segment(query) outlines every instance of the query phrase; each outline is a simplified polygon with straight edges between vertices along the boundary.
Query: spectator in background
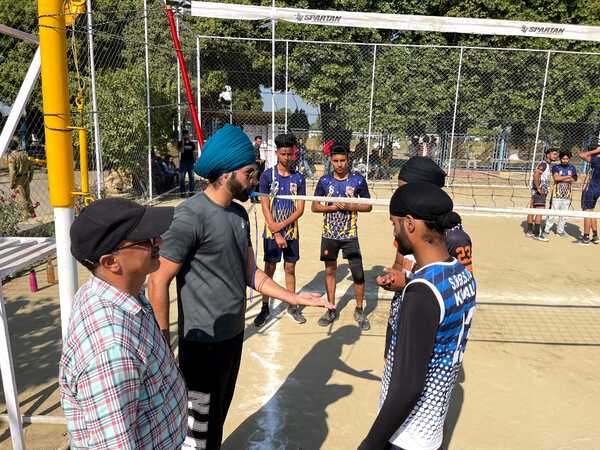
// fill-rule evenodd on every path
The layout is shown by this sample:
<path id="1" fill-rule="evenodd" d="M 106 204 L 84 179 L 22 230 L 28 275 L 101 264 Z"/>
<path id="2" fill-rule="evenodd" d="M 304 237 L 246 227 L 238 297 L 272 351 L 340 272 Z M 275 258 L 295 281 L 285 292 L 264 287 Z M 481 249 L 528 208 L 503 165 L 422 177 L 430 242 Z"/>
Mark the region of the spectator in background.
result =
<path id="1" fill-rule="evenodd" d="M 259 179 L 265 168 L 266 161 L 262 158 L 261 153 L 261 149 L 263 142 L 262 136 L 258 135 L 254 137 L 254 142 L 253 146 L 254 148 L 257 167 L 257 172 Z"/>
<path id="2" fill-rule="evenodd" d="M 179 179 L 179 189 L 182 196 L 186 193 L 185 188 L 185 177 L 187 173 L 189 182 L 188 187 L 188 193 L 194 193 L 194 173 L 193 169 L 196 158 L 195 149 L 196 151 L 196 144 L 191 140 L 189 130 L 183 130 L 183 139 L 179 142 L 178 147 L 180 154 Z"/>
<path id="3" fill-rule="evenodd" d="M 354 152 L 354 159 L 359 161 L 361 158 L 363 163 L 366 163 L 367 153 L 367 145 L 363 136 L 359 140 L 359 141 L 355 147 Z"/>
<path id="4" fill-rule="evenodd" d="M 308 151 L 303 138 L 299 138 L 297 144 L 298 164 L 298 168 L 299 172 L 303 174 L 307 178 L 313 178 L 313 173 L 308 160 Z"/>
<path id="5" fill-rule="evenodd" d="M 331 153 L 334 142 L 332 139 L 328 139 L 323 145 L 323 156 L 324 174 L 329 174 L 331 170 Z"/>
<path id="6" fill-rule="evenodd" d="M 9 168 L 10 189 L 13 190 L 15 198 L 22 208 L 26 218 L 35 218 L 36 216 L 30 193 L 30 185 L 34 174 L 33 166 L 24 148 L 20 146 L 19 140 L 15 137 L 10 141 L 9 146 L 8 164 Z"/>
<path id="7" fill-rule="evenodd" d="M 578 177 L 576 167 L 570 163 L 571 153 L 568 151 L 562 151 L 559 155 L 560 164 L 554 165 L 551 170 L 554 183 L 553 193 L 551 199 L 551 209 L 556 210 L 569 210 L 572 202 L 572 183 L 576 181 Z M 537 238 L 542 241 L 548 241 L 548 236 L 553 225 L 557 218 L 549 215 L 546 221 L 544 232 Z M 559 217 L 556 232 L 560 237 L 565 236 L 565 229 L 566 217 Z"/>

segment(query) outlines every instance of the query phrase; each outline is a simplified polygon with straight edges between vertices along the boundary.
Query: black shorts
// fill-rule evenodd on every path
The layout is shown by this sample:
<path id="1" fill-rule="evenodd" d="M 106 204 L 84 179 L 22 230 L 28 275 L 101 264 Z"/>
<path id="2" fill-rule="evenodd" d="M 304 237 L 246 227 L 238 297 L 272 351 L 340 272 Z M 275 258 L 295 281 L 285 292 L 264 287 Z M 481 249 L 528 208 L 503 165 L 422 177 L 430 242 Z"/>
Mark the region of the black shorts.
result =
<path id="1" fill-rule="evenodd" d="M 591 210 L 595 209 L 597 201 L 600 196 L 600 187 L 589 186 L 582 192 L 581 201 L 581 206 L 582 210 Z"/>
<path id="2" fill-rule="evenodd" d="M 545 207 L 546 205 L 547 194 L 541 194 L 538 192 L 536 192 L 532 194 L 532 206 L 535 207 Z"/>
<path id="3" fill-rule="evenodd" d="M 349 261 L 362 261 L 362 256 L 360 250 L 358 239 L 342 240 L 337 240 L 325 238 L 322 238 L 321 243 L 321 248 L 320 261 L 336 261 L 341 248 L 343 257 Z"/>
<path id="4" fill-rule="evenodd" d="M 285 262 L 295 262 L 299 260 L 299 239 L 285 241 L 288 246 L 282 249 L 278 246 L 275 239 L 263 238 L 264 256 L 264 262 L 276 263 L 280 262 L 282 255 Z"/>

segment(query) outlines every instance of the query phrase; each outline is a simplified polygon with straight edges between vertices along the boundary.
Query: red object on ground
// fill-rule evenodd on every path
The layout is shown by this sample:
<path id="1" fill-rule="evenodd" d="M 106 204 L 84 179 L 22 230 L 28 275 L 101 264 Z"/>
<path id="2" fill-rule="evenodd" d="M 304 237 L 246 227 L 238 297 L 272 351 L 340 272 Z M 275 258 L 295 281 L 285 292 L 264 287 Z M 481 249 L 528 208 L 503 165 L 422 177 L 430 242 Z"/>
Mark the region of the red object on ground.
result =
<path id="1" fill-rule="evenodd" d="M 200 152 L 204 144 L 204 139 L 200 124 L 198 120 L 198 113 L 194 101 L 190 82 L 182 50 L 175 23 L 173 9 L 167 6 L 166 12 L 169 22 L 171 35 L 178 60 L 185 89 L 186 97 L 190 111 L 195 131 L 198 138 L 199 148 Z"/>
<path id="2" fill-rule="evenodd" d="M 29 271 L 29 283 L 30 293 L 34 293 L 38 291 L 38 288 L 36 274 L 34 270 Z"/>

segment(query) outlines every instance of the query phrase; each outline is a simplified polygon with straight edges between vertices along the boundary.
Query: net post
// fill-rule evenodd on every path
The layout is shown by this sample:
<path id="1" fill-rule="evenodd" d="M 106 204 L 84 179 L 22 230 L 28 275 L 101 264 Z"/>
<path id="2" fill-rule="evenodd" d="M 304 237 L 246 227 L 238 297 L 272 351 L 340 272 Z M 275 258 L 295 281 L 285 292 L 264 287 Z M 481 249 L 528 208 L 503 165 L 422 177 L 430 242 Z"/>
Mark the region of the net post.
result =
<path id="1" fill-rule="evenodd" d="M 182 141 L 181 112 L 181 66 L 178 58 L 177 67 L 177 124 L 178 140 Z M 176 36 L 179 40 L 179 18 L 177 15 L 175 18 L 175 26 Z"/>
<path id="2" fill-rule="evenodd" d="M 201 70 L 200 47 L 200 37 L 196 34 L 196 60 L 197 80 L 197 84 L 196 88 L 197 92 L 197 113 L 198 121 L 202 128 L 202 120 L 201 97 Z"/>
<path id="3" fill-rule="evenodd" d="M 276 134 L 275 129 L 275 90 L 276 68 L 276 30 L 275 7 L 275 0 L 272 0 L 272 6 L 273 10 L 271 22 L 271 86 L 271 110 L 272 140 L 273 142 L 271 151 L 272 158 L 275 159 L 275 138 Z M 272 171 L 273 181 L 275 178 L 275 170 L 276 163 L 272 165 Z"/>
<path id="4" fill-rule="evenodd" d="M 528 184 L 529 186 L 533 181 L 533 173 L 534 173 L 536 157 L 542 117 L 548 76 L 549 70 L 549 66 L 552 52 L 548 50 L 547 55 L 546 64 L 544 78 L 539 110 L 536 132 L 533 155 L 532 158 Z"/>
<path id="5" fill-rule="evenodd" d="M 374 90 L 375 80 L 376 61 L 377 55 L 377 44 L 374 44 L 373 49 L 373 57 L 371 79 L 371 87 L 370 98 L 369 115 L 367 145 L 366 170 L 365 179 L 368 180 L 369 172 L 369 164 L 371 144 L 372 123 L 373 115 Z"/>
<path id="6" fill-rule="evenodd" d="M 103 174 L 103 168 L 98 111 L 97 102 L 96 79 L 93 29 L 92 6 L 92 0 L 87 0 L 87 33 L 88 43 L 91 86 L 92 116 L 94 139 L 94 144 L 96 164 L 96 182 L 97 186 L 96 193 L 98 199 L 102 198 Z"/>
<path id="7" fill-rule="evenodd" d="M 148 195 L 149 201 L 153 199 L 152 161 L 152 155 L 151 112 L 150 87 L 149 60 L 148 29 L 148 13 L 147 0 L 144 0 L 144 44 L 145 66 L 146 103 L 147 137 L 148 153 L 147 151 L 148 165 Z"/>
<path id="8" fill-rule="evenodd" d="M 447 173 L 448 177 L 450 176 L 454 143 L 454 139 L 457 113 L 459 92 L 460 92 L 460 85 L 462 73 L 462 68 L 464 51 L 464 47 L 460 47 L 460 52 L 458 69 L 456 86 L 455 91 L 455 95 L 452 124 L 450 142 L 450 146 L 448 158 Z"/>
<path id="9" fill-rule="evenodd" d="M 74 184 L 72 130 L 70 122 L 69 92 L 65 20 L 62 0 L 48 0 L 38 2 L 39 30 L 41 57 L 41 70 L 42 92 L 50 203 L 53 208 L 56 234 L 56 243 L 58 266 L 60 307 L 62 335 L 65 337 L 68 326 L 72 303 L 77 287 L 77 265 L 70 251 L 71 244 L 69 230 L 74 219 L 73 196 Z"/>
<path id="10" fill-rule="evenodd" d="M 284 111 L 285 118 L 284 129 L 286 134 L 288 131 L 288 78 L 289 70 L 288 72 L 289 52 L 289 42 L 287 39 L 285 42 L 285 96 L 284 101 L 285 113 Z"/>

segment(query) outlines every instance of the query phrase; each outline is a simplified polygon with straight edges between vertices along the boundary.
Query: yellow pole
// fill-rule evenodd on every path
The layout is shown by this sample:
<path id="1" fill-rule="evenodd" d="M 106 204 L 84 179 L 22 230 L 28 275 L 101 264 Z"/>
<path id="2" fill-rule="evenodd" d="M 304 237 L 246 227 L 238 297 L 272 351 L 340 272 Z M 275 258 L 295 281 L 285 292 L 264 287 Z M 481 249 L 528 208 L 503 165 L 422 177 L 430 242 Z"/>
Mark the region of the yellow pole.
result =
<path id="1" fill-rule="evenodd" d="M 80 164 L 80 186 L 82 194 L 86 197 L 89 193 L 88 162 L 88 135 L 87 130 L 84 126 L 84 117 L 83 110 L 84 106 L 83 101 L 83 94 L 80 92 L 77 97 L 76 102 L 81 119 L 81 127 L 78 128 L 79 132 L 79 142 Z"/>
<path id="2" fill-rule="evenodd" d="M 39 26 L 39 36 L 41 55 L 41 71 L 46 149 L 50 203 L 52 207 L 69 208 L 73 206 L 73 157 L 70 122 L 66 41 L 66 35 L 63 0 L 38 0 Z"/>
<path id="3" fill-rule="evenodd" d="M 72 133 L 70 126 L 66 32 L 63 6 L 64 0 L 38 0 L 39 28 L 39 36 L 41 59 L 41 75 L 46 149 L 50 203 L 53 208 L 55 230 L 62 334 L 65 339 L 73 300 L 78 284 L 76 262 L 70 251 L 71 244 L 69 230 L 74 219 L 73 196 L 74 179 L 73 166 Z"/>
<path id="4" fill-rule="evenodd" d="M 87 130 L 79 128 L 79 133 L 80 159 L 80 171 L 81 191 L 84 196 L 89 194 L 88 167 L 88 157 L 87 153 L 88 149 L 88 139 Z"/>

